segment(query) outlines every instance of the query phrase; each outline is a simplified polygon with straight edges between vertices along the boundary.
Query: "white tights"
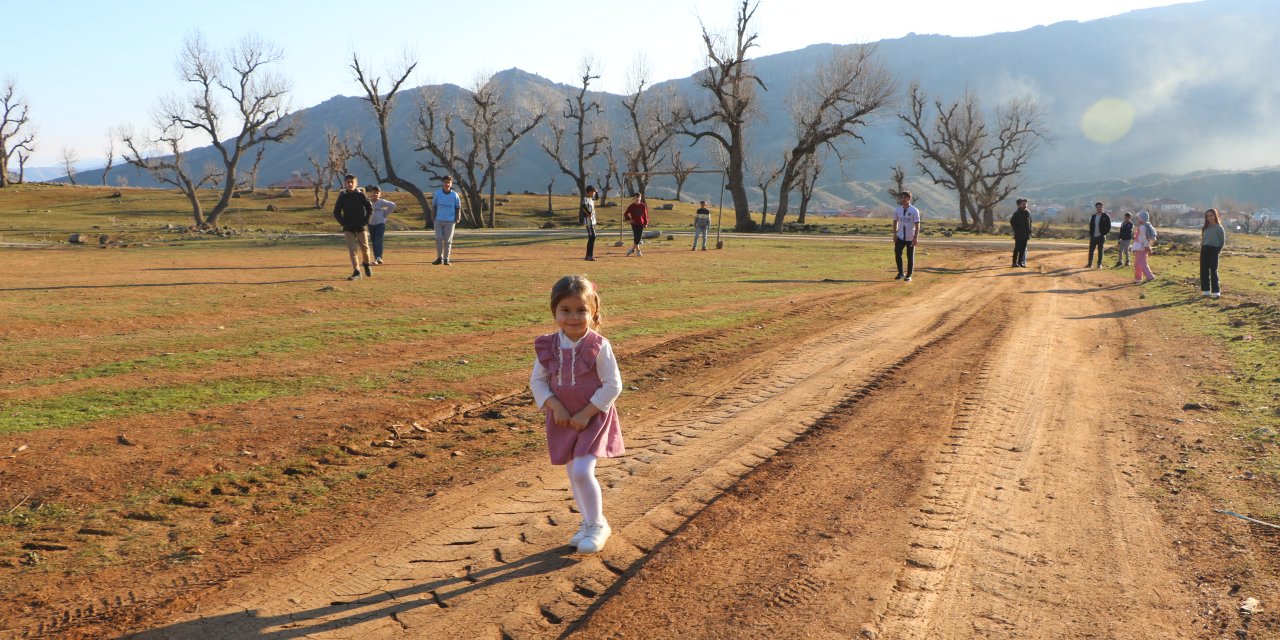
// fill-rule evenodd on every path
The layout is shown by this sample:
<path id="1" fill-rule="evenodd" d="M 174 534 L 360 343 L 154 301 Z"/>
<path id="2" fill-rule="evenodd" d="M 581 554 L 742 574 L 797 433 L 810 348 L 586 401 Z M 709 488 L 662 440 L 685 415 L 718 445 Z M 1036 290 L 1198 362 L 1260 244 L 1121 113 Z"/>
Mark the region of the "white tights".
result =
<path id="1" fill-rule="evenodd" d="M 601 488 L 595 476 L 597 457 L 592 455 L 587 455 L 574 458 L 571 462 L 565 465 L 574 498 L 585 522 L 589 524 L 604 521 L 602 502 L 602 493 Z"/>

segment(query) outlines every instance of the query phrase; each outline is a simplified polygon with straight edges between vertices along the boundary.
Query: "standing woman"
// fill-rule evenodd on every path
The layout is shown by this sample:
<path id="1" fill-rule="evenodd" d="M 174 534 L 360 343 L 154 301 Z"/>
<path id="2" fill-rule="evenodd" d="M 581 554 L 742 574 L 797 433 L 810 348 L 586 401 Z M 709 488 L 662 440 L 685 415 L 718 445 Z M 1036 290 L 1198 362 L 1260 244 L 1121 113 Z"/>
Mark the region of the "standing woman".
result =
<path id="1" fill-rule="evenodd" d="M 590 261 L 596 261 L 593 254 L 596 237 L 596 229 L 597 221 L 594 203 L 594 199 L 597 193 L 594 186 L 587 186 L 585 190 L 584 196 L 581 207 L 581 221 L 585 226 L 587 231 L 588 237 L 585 260 Z"/>
<path id="2" fill-rule="evenodd" d="M 638 257 L 643 255 L 640 249 L 640 245 L 644 229 L 648 223 L 647 206 L 643 201 L 643 195 L 637 192 L 634 196 L 634 202 L 629 205 L 624 213 L 624 221 L 629 222 L 632 228 L 633 238 L 633 246 L 628 251 L 626 255 L 629 256 L 634 252 Z"/>
<path id="3" fill-rule="evenodd" d="M 1137 215 L 1139 222 L 1135 227 L 1132 249 L 1135 269 L 1134 284 L 1140 284 L 1154 280 L 1154 275 L 1148 265 L 1148 258 L 1157 238 L 1154 227 L 1149 223 L 1149 213 L 1141 210 Z"/>
<path id="4" fill-rule="evenodd" d="M 1220 298 L 1220 290 L 1218 273 L 1219 257 L 1226 240 L 1225 232 L 1216 209 L 1211 208 L 1205 211 L 1204 225 L 1202 229 L 1202 243 L 1200 255 L 1200 280 L 1202 296 L 1207 297 L 1211 295 L 1215 298 Z"/>

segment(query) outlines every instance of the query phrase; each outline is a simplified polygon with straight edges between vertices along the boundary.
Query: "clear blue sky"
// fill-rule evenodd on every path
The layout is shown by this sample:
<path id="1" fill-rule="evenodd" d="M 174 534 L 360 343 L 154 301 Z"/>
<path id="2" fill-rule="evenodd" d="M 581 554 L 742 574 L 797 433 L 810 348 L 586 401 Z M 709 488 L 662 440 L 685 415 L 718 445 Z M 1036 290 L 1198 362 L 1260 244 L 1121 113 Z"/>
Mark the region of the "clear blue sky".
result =
<path id="1" fill-rule="evenodd" d="M 127 123 L 144 129 L 159 98 L 183 91 L 173 67 L 184 38 L 199 28 L 212 48 L 223 50 L 248 33 L 256 33 L 282 47 L 286 57 L 276 70 L 292 80 L 294 108 L 306 108 L 335 95 L 360 94 L 347 65 L 352 51 L 382 69 L 408 51 L 421 61 L 413 85 L 440 83 L 469 84 L 480 74 L 514 67 L 572 85 L 583 57 L 590 55 L 602 73 L 598 88 L 623 93 L 629 68 L 643 55 L 653 81 L 689 76 L 702 62 L 699 19 L 714 31 L 730 31 L 738 3 L 732 0 L 653 0 L 619 3 L 560 0 L 545 3 L 526 0 L 480 0 L 468 3 L 447 3 L 439 13 L 423 12 L 431 3 L 391 0 L 372 2 L 225 0 L 209 3 L 79 0 L 7 3 L 2 78 L 12 78 L 31 107 L 31 116 L 38 129 L 37 150 L 28 166 L 58 165 L 64 147 L 74 149 L 83 161 L 104 158 L 109 129 Z M 894 0 L 883 2 L 812 0 L 761 0 L 757 14 L 758 56 L 798 49 L 814 43 L 854 43 L 901 37 L 911 32 L 967 36 L 1019 30 L 1066 20 L 1089 20 L 1149 7 L 1182 3 L 1175 0 L 1076 0 L 1072 2 L 984 0 Z"/>

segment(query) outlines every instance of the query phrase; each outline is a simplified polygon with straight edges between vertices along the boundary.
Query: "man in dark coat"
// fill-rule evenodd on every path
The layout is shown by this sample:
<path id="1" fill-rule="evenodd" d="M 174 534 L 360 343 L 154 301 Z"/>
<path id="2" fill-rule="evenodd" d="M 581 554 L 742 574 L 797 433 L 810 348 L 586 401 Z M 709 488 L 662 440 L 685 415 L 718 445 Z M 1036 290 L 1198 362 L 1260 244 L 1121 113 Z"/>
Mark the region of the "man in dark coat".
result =
<path id="1" fill-rule="evenodd" d="M 1089 255 L 1085 266 L 1101 269 L 1105 241 L 1111 229 L 1111 219 L 1104 210 L 1103 202 L 1096 202 L 1095 207 L 1095 213 L 1090 217 L 1088 226 L 1089 248 Z M 1093 257 L 1096 246 L 1097 253 L 1096 266 Z"/>
<path id="2" fill-rule="evenodd" d="M 1026 267 L 1026 259 L 1027 245 L 1032 233 L 1032 224 L 1027 199 L 1021 198 L 1016 201 L 1017 209 L 1010 218 L 1010 222 L 1015 243 L 1012 256 L 1012 267 Z"/>

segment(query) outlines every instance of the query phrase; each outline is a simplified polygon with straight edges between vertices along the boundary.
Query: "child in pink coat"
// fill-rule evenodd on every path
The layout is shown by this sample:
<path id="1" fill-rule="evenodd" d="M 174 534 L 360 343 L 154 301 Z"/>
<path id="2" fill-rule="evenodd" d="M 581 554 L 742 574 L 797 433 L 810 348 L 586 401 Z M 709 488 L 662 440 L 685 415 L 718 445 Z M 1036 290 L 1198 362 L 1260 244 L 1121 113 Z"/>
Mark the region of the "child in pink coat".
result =
<path id="1" fill-rule="evenodd" d="M 616 457 L 624 452 L 620 423 L 614 402 L 621 392 L 621 376 L 609 341 L 595 331 L 600 325 L 600 301 L 595 285 L 582 276 L 564 276 L 552 288 L 551 309 L 559 331 L 535 339 L 536 356 L 530 382 L 535 402 L 546 412 L 546 434 L 551 463 L 566 466 L 573 495 L 583 519 L 581 526 L 569 542 L 581 553 L 595 553 L 601 549 L 612 532 L 603 514 L 601 488 L 595 476 L 596 461 L 602 457 Z"/>

